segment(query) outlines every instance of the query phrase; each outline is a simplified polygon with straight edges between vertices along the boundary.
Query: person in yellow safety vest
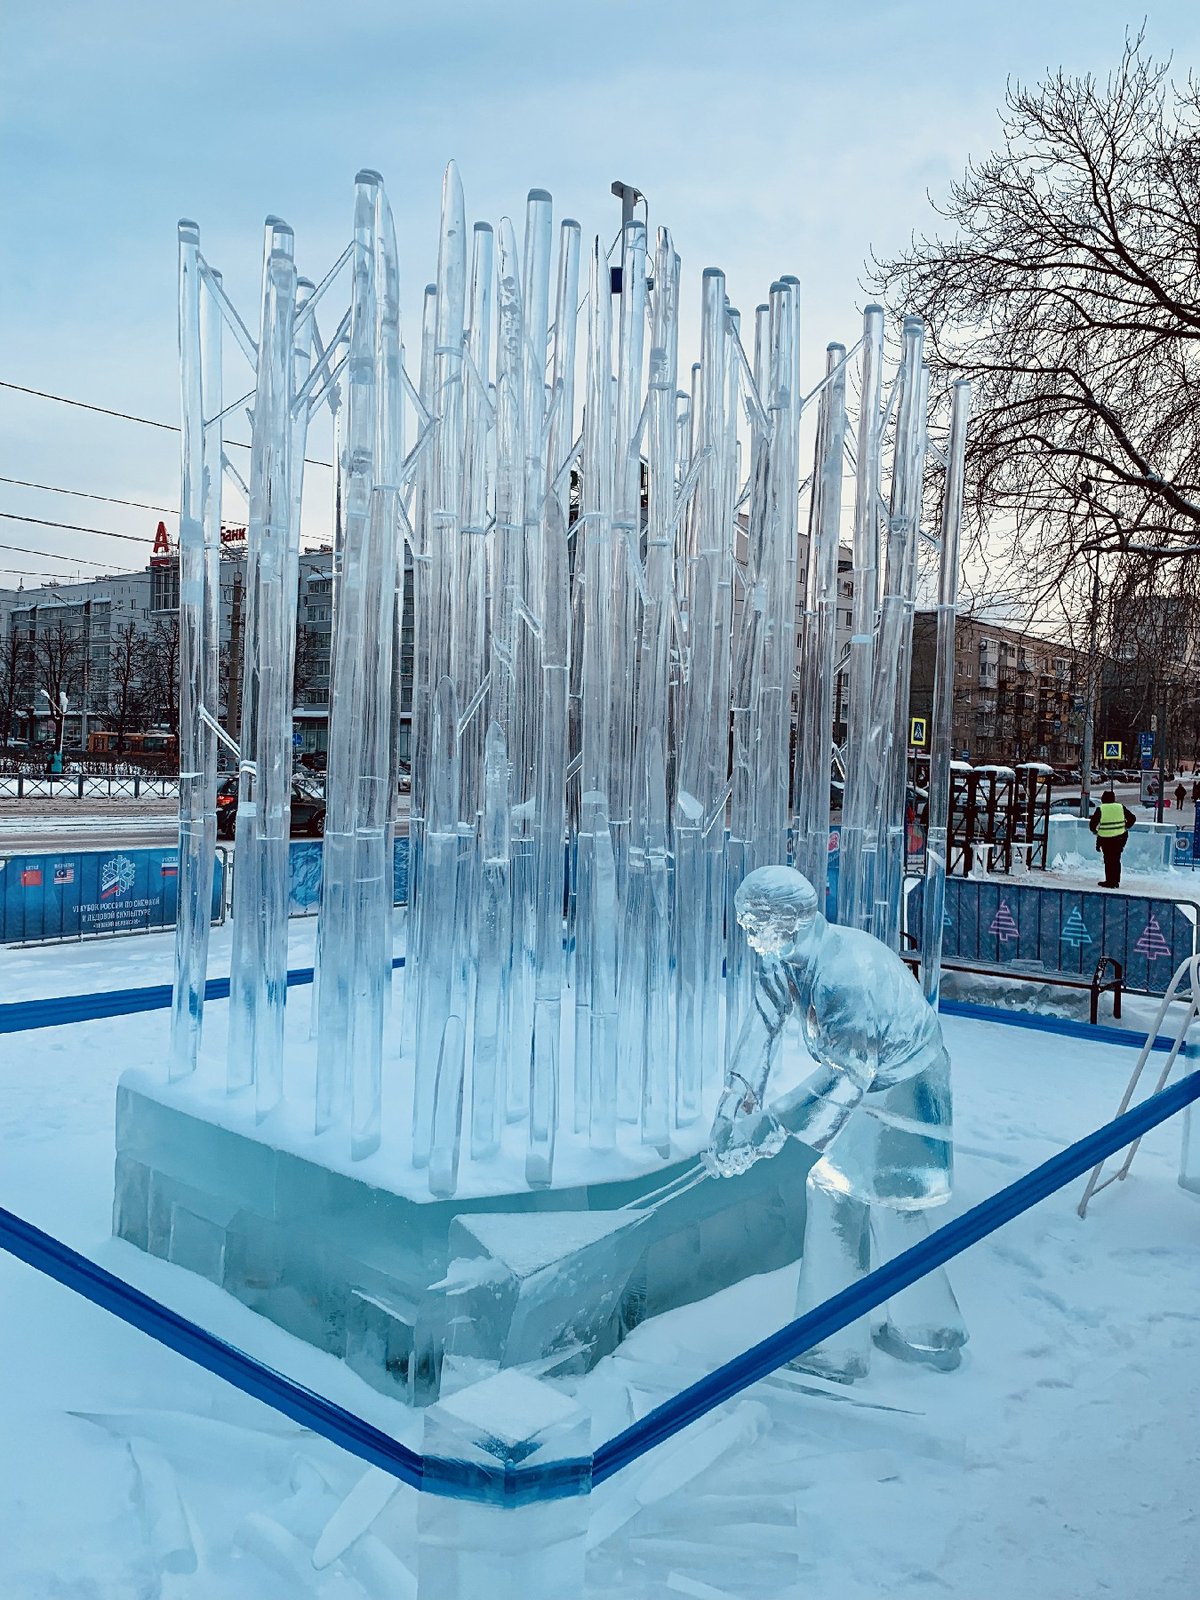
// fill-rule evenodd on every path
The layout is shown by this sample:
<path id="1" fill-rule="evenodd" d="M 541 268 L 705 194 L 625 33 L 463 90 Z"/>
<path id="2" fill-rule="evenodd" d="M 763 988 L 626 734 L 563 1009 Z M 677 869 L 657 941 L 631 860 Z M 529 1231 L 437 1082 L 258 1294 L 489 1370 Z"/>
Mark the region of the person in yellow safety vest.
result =
<path id="1" fill-rule="evenodd" d="M 1121 858 L 1130 829 L 1136 821 L 1135 815 L 1121 803 L 1116 801 L 1112 788 L 1102 791 L 1100 803 L 1089 820 L 1089 826 L 1097 840 L 1097 849 L 1104 858 L 1105 878 L 1099 881 L 1099 887 L 1120 888 Z"/>

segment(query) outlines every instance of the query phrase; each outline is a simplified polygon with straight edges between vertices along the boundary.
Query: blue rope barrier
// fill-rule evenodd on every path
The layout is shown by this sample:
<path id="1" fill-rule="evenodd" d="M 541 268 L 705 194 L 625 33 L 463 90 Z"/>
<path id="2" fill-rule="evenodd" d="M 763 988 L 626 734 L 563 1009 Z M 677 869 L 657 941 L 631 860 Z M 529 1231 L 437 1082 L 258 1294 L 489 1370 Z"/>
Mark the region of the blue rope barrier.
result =
<path id="1" fill-rule="evenodd" d="M 75 1024 L 81 1022 L 169 1008 L 172 1002 L 173 985 L 162 984 L 68 996 L 47 997 L 0 1004 L 0 1034 Z M 229 977 L 215 977 L 206 980 L 205 1000 L 220 1000 L 229 998 Z M 287 976 L 288 987 L 312 984 L 314 976 L 314 968 L 289 969 Z M 393 957 L 393 968 L 404 967 L 405 957 Z"/>
<path id="2" fill-rule="evenodd" d="M 705 1414 L 941 1265 L 1200 1098 L 1200 1070 L 1110 1122 L 928 1236 L 923 1241 L 684 1390 L 599 1447 L 593 1456 L 591 1482 L 597 1485 Z M 579 1494 L 581 1485 L 580 1463 L 561 1463 L 534 1471 L 509 1464 L 485 1485 L 462 1462 L 429 1461 L 343 1408 L 294 1382 L 176 1313 L 12 1213 L 0 1208 L 0 1248 L 255 1398 L 411 1486 L 453 1498 L 480 1498 L 512 1504 Z"/>
<path id="3" fill-rule="evenodd" d="M 0 1246 L 23 1262 L 247 1394 L 414 1487 L 422 1487 L 423 1457 L 342 1407 L 282 1375 L 130 1285 L 17 1215 L 0 1207 Z"/>

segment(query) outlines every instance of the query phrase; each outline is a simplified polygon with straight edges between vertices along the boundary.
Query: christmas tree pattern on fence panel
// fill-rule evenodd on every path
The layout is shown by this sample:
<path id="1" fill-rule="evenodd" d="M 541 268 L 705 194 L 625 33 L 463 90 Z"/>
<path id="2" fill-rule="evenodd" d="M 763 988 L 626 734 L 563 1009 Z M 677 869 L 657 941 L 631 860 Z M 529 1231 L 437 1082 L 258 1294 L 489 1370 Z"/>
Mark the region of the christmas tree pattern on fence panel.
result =
<path id="1" fill-rule="evenodd" d="M 1084 945 L 1093 942 L 1082 917 L 1080 908 L 1076 905 L 1064 926 L 1060 935 L 1060 942 L 1078 950 Z"/>
<path id="2" fill-rule="evenodd" d="M 997 911 L 989 927 L 989 932 L 1001 943 L 1015 941 L 1019 935 L 1018 926 L 1007 904 L 1006 900 L 1002 898 Z"/>
<path id="3" fill-rule="evenodd" d="M 1162 932 L 1156 916 L 1150 913 L 1145 929 L 1134 947 L 1144 955 L 1148 963 L 1171 954 L 1171 949 Z"/>

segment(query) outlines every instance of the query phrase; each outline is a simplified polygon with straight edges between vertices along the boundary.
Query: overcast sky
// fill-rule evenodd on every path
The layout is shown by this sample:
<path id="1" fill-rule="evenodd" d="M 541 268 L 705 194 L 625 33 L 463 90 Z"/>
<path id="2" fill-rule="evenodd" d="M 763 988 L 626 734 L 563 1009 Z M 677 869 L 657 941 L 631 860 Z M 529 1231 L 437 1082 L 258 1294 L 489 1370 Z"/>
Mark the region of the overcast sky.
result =
<path id="1" fill-rule="evenodd" d="M 968 158 L 992 147 L 1007 76 L 1035 80 L 1048 68 L 1105 73 L 1143 12 L 1106 0 L 1008 0 L 1003 4 L 905 4 L 682 0 L 435 0 L 419 7 L 408 0 L 214 0 L 184 7 L 168 0 L 8 0 L 0 27 L 0 380 L 168 422 L 176 422 L 175 223 L 184 214 L 200 222 L 203 248 L 252 322 L 265 213 L 276 212 L 295 226 L 300 271 L 318 278 L 349 236 L 354 171 L 368 165 L 383 172 L 398 225 L 406 321 L 413 342 L 421 288 L 434 271 L 440 172 L 452 155 L 462 170 L 469 218 L 520 217 L 527 188 L 549 188 L 557 211 L 610 240 L 620 217 L 609 183 L 622 178 L 647 193 L 651 225 L 669 224 L 683 260 L 685 304 L 698 299 L 701 268 L 724 267 L 732 300 L 748 312 L 782 272 L 803 282 L 806 367 L 815 380 L 826 341 L 856 339 L 866 259 L 935 224 L 926 194 L 941 198 Z M 0 389 L 0 475 L 172 507 L 177 502 L 177 436 Z M 17 584 L 17 571 L 59 576 L 143 563 L 158 514 L 0 483 L 0 511 L 136 534 L 147 547 L 0 517 L 0 545 L 55 553 L 50 557 L 0 549 L 0 586 Z M 1200 64 L 1200 8 L 1191 0 L 1148 0 L 1147 42 L 1158 56 L 1173 52 L 1179 77 Z"/>

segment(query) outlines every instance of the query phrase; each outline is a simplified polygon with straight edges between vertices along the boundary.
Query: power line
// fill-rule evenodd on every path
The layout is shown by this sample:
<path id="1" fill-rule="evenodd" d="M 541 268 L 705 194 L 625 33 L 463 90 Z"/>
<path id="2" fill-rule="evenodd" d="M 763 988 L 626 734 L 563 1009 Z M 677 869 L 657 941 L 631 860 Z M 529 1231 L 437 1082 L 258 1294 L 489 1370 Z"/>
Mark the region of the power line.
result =
<path id="1" fill-rule="evenodd" d="M 61 486 L 51 485 L 8 477 L 0 476 L 0 482 L 65 495 L 152 511 L 170 515 L 178 515 L 178 507 L 168 507 L 72 489 Z"/>
<path id="2" fill-rule="evenodd" d="M 178 426 L 124 412 L 5 381 L 0 380 L 0 386 L 14 391 L 123 420 L 135 422 L 158 429 L 177 433 L 180 431 Z"/>
<path id="3" fill-rule="evenodd" d="M 59 552 L 49 552 L 33 548 L 0 543 L 0 550 L 30 555 L 43 556 L 55 561 L 62 561 L 72 564 L 76 562 L 96 567 L 108 567 L 113 573 L 120 573 L 125 570 L 110 563 L 96 561 L 90 558 L 76 557 Z"/>
<path id="4" fill-rule="evenodd" d="M 179 426 L 86 402 L 6 381 L 0 379 L 0 387 L 21 393 L 122 420 L 126 420 L 177 434 L 181 431 Z M 305 464 L 328 468 L 333 467 L 331 462 L 305 456 Z M 243 449 L 251 449 L 248 442 L 225 439 L 223 444 Z"/>
<path id="5" fill-rule="evenodd" d="M 53 575 L 47 576 L 42 569 L 12 569 L 0 568 L 0 572 L 10 575 L 38 577 L 44 584 L 63 583 L 73 583 L 75 579 L 59 575 Z M 54 559 L 62 559 L 61 556 Z"/>
<path id="6" fill-rule="evenodd" d="M 72 531 L 78 531 L 128 542 L 133 542 L 143 546 L 147 543 L 145 536 L 128 535 L 84 525 L 75 525 L 53 520 L 0 511 L 0 518 Z"/>

